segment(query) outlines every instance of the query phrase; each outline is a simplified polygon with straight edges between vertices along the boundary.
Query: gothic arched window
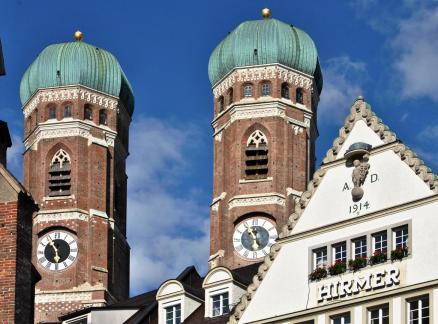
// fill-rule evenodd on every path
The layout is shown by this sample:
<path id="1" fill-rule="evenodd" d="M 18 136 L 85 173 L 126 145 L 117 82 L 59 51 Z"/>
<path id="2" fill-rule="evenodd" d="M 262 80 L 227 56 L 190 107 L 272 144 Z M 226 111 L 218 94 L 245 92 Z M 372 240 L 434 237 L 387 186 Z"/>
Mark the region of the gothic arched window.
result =
<path id="1" fill-rule="evenodd" d="M 253 95 L 253 88 L 251 84 L 245 84 L 243 87 L 243 96 L 246 97 L 252 97 Z"/>
<path id="2" fill-rule="evenodd" d="M 288 99 L 290 98 L 289 91 L 289 87 L 287 83 L 285 81 L 283 84 L 282 82 L 281 89 L 281 96 L 284 98 Z"/>
<path id="3" fill-rule="evenodd" d="M 66 118 L 71 117 L 72 115 L 72 106 L 70 105 L 66 105 L 65 107 L 64 105 L 64 110 L 63 117 Z"/>
<path id="4" fill-rule="evenodd" d="M 248 138 L 245 153 L 245 175 L 247 179 L 262 179 L 267 177 L 268 171 L 268 146 L 267 139 L 264 133 L 259 130 L 255 130 Z"/>
<path id="5" fill-rule="evenodd" d="M 297 88 L 296 91 L 296 103 L 304 104 L 303 103 L 303 89 L 301 88 Z"/>
<path id="6" fill-rule="evenodd" d="M 87 104 L 85 104 L 84 109 L 84 119 L 87 120 L 91 120 L 92 122 L 93 118 L 93 111 L 91 105 Z"/>
<path id="7" fill-rule="evenodd" d="M 48 119 L 56 119 L 56 107 L 54 106 L 49 106 L 48 111 Z"/>
<path id="8" fill-rule="evenodd" d="M 233 87 L 232 89 L 231 87 L 228 91 L 228 103 L 229 105 L 233 103 L 234 101 Z"/>
<path id="9" fill-rule="evenodd" d="M 53 157 L 51 161 L 49 172 L 49 196 L 63 196 L 70 195 L 71 183 L 71 161 L 69 156 L 67 152 L 60 148 Z"/>
<path id="10" fill-rule="evenodd" d="M 102 125 L 107 125 L 107 114 L 105 110 L 100 110 L 99 113 L 99 124 Z"/>
<path id="11" fill-rule="evenodd" d="M 262 83 L 261 88 L 261 96 L 270 96 L 271 94 L 271 87 L 270 82 L 269 82 L 266 81 Z"/>

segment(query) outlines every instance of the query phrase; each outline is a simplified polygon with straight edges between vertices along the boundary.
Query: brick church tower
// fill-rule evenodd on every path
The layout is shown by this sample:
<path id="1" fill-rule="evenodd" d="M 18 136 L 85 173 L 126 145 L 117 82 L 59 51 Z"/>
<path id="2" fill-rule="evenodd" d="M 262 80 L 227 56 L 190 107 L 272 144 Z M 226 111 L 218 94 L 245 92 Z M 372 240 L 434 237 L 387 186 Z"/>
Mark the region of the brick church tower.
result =
<path id="1" fill-rule="evenodd" d="M 126 239 L 126 212 L 127 180 L 125 165 L 128 154 L 128 134 L 134 103 L 131 87 L 118 62 L 111 53 L 83 42 L 81 33 L 77 31 L 74 42 L 50 45 L 42 51 L 24 74 L 20 87 L 20 93 L 25 121 L 24 184 L 38 204 L 40 210 L 33 216 L 33 245 L 32 260 L 42 277 L 35 290 L 35 322 L 57 322 L 59 314 L 87 306 L 101 306 L 129 297 L 129 258 L 130 248 Z"/>
<path id="2" fill-rule="evenodd" d="M 322 77 L 316 47 L 308 34 L 289 24 L 271 18 L 269 10 L 265 9 L 261 20 L 243 22 L 222 41 L 212 53 L 209 63 L 209 74 L 214 96 L 214 118 L 212 124 L 214 131 L 214 176 L 213 201 L 211 207 L 211 254 L 209 262 L 210 268 L 220 265 L 235 268 L 262 261 L 294 208 L 295 201 L 303 192 L 314 171 L 315 153 L 315 141 L 318 135 L 316 120 L 317 107 L 322 86 Z"/>

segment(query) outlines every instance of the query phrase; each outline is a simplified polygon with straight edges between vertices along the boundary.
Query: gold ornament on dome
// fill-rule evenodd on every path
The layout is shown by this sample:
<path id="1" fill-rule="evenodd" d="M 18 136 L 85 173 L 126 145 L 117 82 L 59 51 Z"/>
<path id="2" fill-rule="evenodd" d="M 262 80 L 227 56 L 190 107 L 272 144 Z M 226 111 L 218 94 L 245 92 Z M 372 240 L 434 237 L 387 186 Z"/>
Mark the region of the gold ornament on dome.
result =
<path id="1" fill-rule="evenodd" d="M 79 31 L 77 31 L 74 33 L 74 37 L 76 41 L 82 41 L 83 39 L 83 34 L 82 32 L 78 30 Z"/>
<path id="2" fill-rule="evenodd" d="M 271 10 L 269 8 L 265 8 L 262 10 L 262 14 L 263 18 L 267 19 L 271 17 Z"/>

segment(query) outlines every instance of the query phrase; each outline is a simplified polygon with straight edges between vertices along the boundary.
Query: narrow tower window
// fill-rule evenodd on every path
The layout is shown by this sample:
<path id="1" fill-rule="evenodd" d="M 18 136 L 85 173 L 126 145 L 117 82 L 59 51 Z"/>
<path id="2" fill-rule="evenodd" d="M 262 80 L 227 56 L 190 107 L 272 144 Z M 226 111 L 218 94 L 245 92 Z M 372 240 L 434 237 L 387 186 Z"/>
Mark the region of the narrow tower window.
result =
<path id="1" fill-rule="evenodd" d="M 270 96 L 271 94 L 271 86 L 269 82 L 263 82 L 261 88 L 261 95 L 264 96 Z"/>
<path id="2" fill-rule="evenodd" d="M 249 136 L 245 153 L 246 157 L 245 175 L 247 179 L 262 179 L 267 177 L 268 171 L 268 150 L 267 139 L 265 135 L 259 130 L 257 130 Z"/>
<path id="3" fill-rule="evenodd" d="M 61 148 L 53 157 L 51 163 L 49 173 L 49 196 L 63 196 L 70 195 L 71 181 L 71 161 L 69 155 Z"/>
<path id="4" fill-rule="evenodd" d="M 48 109 L 48 119 L 56 119 L 56 107 L 52 106 L 51 105 Z"/>
<path id="5" fill-rule="evenodd" d="M 303 103 L 303 89 L 301 88 L 297 88 L 296 91 L 296 103 L 304 104 Z"/>
<path id="6" fill-rule="evenodd" d="M 84 119 L 93 121 L 93 113 L 91 105 L 87 104 L 85 104 L 84 109 Z"/>
<path id="7" fill-rule="evenodd" d="M 287 83 L 285 82 L 286 83 L 282 83 L 281 88 L 281 96 L 284 98 L 288 99 L 290 98 L 289 91 L 289 87 Z"/>
<path id="8" fill-rule="evenodd" d="M 71 117 L 72 115 L 72 109 L 71 105 L 66 105 L 64 108 L 64 112 L 63 117 L 66 118 Z"/>
<path id="9" fill-rule="evenodd" d="M 99 113 L 99 124 L 102 125 L 107 125 L 107 114 L 105 110 L 100 110 Z"/>
<path id="10" fill-rule="evenodd" d="M 230 88 L 228 92 L 228 103 L 229 105 L 233 103 L 234 101 L 234 99 L 233 88 Z"/>
<path id="11" fill-rule="evenodd" d="M 244 97 L 252 97 L 253 95 L 253 88 L 251 84 L 247 84 L 245 85 L 244 85 L 243 89 L 243 93 Z"/>
<path id="12" fill-rule="evenodd" d="M 224 98 L 222 95 L 218 100 L 219 112 L 222 112 L 224 109 Z"/>

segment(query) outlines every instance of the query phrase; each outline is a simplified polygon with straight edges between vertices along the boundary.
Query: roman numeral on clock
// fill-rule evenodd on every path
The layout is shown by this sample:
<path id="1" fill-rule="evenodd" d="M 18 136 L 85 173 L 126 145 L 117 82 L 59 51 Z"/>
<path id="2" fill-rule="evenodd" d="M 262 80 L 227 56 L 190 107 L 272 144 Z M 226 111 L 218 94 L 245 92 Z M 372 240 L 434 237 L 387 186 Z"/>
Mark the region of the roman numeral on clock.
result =
<path id="1" fill-rule="evenodd" d="M 71 255 L 69 255 L 68 258 L 69 260 L 74 261 L 75 258 Z"/>

